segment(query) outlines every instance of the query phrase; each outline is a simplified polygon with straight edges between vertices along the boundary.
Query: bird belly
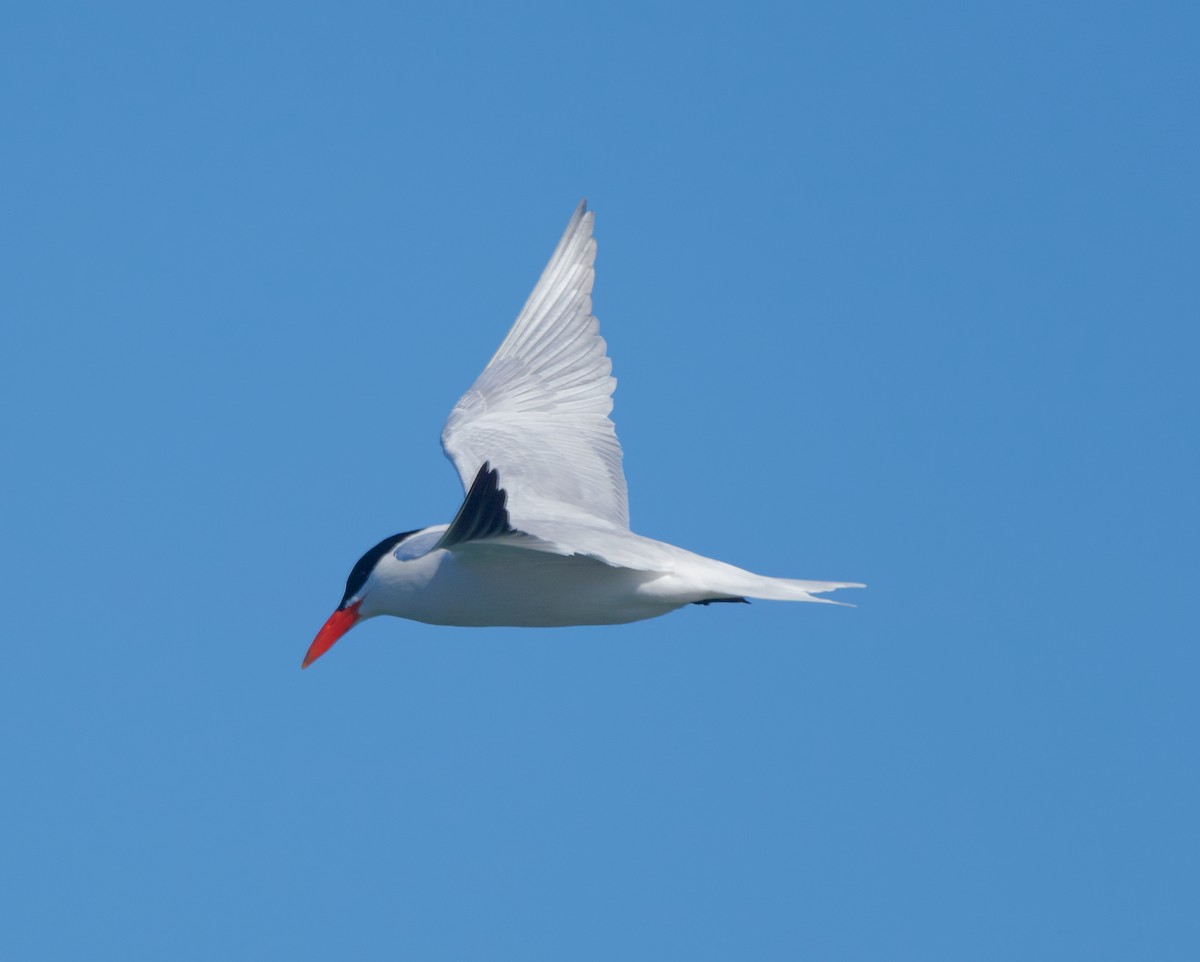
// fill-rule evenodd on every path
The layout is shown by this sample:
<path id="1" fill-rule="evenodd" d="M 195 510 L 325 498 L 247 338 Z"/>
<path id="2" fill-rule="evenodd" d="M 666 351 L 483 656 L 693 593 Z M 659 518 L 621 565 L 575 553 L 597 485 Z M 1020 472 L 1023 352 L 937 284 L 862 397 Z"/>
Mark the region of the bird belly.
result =
<path id="1" fill-rule="evenodd" d="M 655 617 L 676 609 L 684 602 L 671 598 L 657 597 L 645 588 L 663 574 L 610 566 L 586 557 L 560 555 L 503 546 L 473 546 L 469 551 L 437 551 L 422 560 L 422 577 L 407 590 L 392 591 L 387 613 L 431 624 L 471 626 L 549 627 L 557 626 L 619 624 Z"/>

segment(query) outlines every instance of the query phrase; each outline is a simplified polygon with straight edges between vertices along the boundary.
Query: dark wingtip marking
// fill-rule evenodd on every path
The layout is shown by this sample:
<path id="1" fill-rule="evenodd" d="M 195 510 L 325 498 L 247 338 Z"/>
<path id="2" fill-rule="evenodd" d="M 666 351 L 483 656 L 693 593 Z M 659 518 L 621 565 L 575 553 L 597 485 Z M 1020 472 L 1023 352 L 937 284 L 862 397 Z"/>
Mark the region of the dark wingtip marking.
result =
<path id="1" fill-rule="evenodd" d="M 507 509 L 507 494 L 499 484 L 497 471 L 486 461 L 479 470 L 456 516 L 438 543 L 438 547 L 445 548 L 469 542 L 482 540 L 513 532 Z"/>

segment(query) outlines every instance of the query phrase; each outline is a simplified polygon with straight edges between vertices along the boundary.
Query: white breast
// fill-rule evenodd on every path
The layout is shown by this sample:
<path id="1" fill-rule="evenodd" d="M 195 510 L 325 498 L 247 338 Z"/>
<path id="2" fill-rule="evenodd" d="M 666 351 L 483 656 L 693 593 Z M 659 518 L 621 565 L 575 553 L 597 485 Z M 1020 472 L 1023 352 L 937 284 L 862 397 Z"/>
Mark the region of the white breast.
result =
<path id="1" fill-rule="evenodd" d="M 570 557 L 504 546 L 480 545 L 469 552 L 439 550 L 404 562 L 391 557 L 379 564 L 368 585 L 361 612 L 364 618 L 387 614 L 428 623 L 445 625 L 543 627 L 590 624 L 619 624 L 658 616 L 680 607 L 683 601 L 658 597 L 648 587 L 663 575 L 613 567 L 585 557 Z"/>

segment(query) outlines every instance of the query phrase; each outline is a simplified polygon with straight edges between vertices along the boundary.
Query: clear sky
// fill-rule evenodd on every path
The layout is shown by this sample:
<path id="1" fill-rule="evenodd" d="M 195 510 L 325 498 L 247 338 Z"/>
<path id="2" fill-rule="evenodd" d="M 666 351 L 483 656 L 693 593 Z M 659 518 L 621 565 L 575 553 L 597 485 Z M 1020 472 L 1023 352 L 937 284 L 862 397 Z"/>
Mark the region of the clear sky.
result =
<path id="1" fill-rule="evenodd" d="M 6 959 L 1016 960 L 1200 959 L 1197 567 L 1200 88 L 1194 3 L 285 4 L 249 3 L 10 3 L 0 20 L 0 391 L 4 469 L 0 550 L 6 624 L 0 686 L 0 956 Z M 306 673 L 298 665 L 360 553 L 387 534 L 450 520 L 462 492 L 437 443 L 442 420 L 501 340 L 581 196 L 598 212 L 597 309 L 619 381 L 615 407 L 637 531 L 770 574 L 869 582 L 854 608 L 770 603 L 690 609 L 633 626 L 560 630 L 447 629 L 381 618 L 357 629 Z"/>

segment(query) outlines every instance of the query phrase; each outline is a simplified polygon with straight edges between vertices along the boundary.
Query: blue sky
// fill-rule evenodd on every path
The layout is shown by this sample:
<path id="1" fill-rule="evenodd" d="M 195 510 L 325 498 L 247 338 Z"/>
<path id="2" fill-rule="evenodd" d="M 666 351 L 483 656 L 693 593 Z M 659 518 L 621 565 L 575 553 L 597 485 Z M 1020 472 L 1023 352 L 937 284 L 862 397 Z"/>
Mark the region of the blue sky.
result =
<path id="1" fill-rule="evenodd" d="M 1196 11 L 1188 4 L 546 4 L 249 4 L 45 4 L 6 9 L 0 34 L 0 425 L 7 464 L 0 549 L 7 625 L 1 692 L 0 955 L 12 959 L 155 958 L 950 960 L 1196 958 L 1200 948 L 1196 676 L 1198 100 Z M 855 609 L 763 603 L 690 609 L 634 626 L 543 631 L 446 629 L 381 618 L 357 629 L 307 673 L 297 666 L 361 552 L 385 535 L 450 519 L 461 491 L 436 442 L 443 418 L 500 341 L 580 196 L 598 211 L 597 314 L 611 349 L 635 529 L 767 574 L 868 581 Z"/>

